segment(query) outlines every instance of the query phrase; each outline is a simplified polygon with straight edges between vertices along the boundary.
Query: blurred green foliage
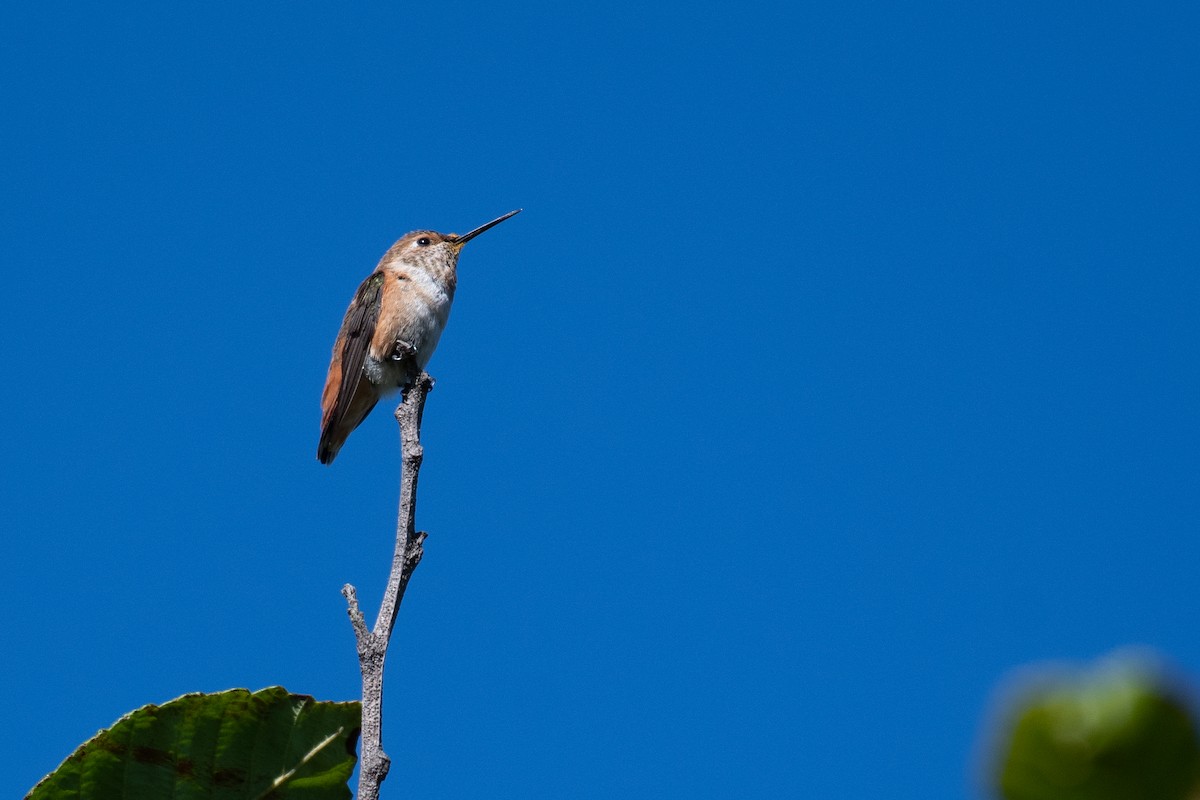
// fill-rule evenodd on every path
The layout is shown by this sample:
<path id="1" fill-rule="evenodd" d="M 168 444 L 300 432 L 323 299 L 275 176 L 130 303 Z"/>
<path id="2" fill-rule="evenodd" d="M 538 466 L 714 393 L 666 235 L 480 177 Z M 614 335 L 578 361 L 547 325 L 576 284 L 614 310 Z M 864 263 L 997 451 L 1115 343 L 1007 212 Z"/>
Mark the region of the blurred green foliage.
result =
<path id="1" fill-rule="evenodd" d="M 1002 739 L 995 777 L 1000 795 L 1008 800 L 1183 800 L 1200 797 L 1196 790 L 1200 776 L 1200 743 L 1194 718 L 1180 685 L 1145 658 L 1112 658 L 1083 674 L 1034 677 L 1025 681 L 1010 709 L 1006 736 Z"/>

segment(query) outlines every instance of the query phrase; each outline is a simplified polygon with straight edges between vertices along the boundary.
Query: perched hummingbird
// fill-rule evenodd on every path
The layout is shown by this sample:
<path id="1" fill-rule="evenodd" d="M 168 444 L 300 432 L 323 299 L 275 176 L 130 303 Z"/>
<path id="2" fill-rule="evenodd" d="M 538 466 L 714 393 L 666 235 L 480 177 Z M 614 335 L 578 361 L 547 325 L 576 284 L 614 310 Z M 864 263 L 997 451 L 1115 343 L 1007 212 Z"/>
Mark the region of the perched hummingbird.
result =
<path id="1" fill-rule="evenodd" d="M 415 230 L 398 240 L 384 255 L 373 273 L 360 285 L 348 309 L 333 348 L 332 357 L 322 397 L 322 424 L 317 457 L 322 464 L 331 464 L 343 444 L 384 395 L 405 387 L 427 364 L 436 347 L 449 315 L 457 281 L 456 266 L 461 249 L 470 239 L 520 212 L 519 208 L 462 235 Z"/>

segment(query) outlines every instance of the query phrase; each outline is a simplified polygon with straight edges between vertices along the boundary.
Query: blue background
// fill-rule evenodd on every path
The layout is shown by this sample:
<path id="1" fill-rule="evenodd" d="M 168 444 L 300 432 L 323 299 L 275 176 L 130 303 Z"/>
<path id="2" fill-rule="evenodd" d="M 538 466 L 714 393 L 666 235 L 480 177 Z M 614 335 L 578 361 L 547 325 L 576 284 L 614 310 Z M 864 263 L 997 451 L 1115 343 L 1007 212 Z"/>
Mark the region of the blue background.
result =
<path id="1" fill-rule="evenodd" d="M 390 658 L 384 741 L 399 761 L 384 793 L 417 797 L 946 797 L 974 795 L 994 689 L 1015 666 L 1046 659 L 1088 660 L 1131 642 L 1160 648 L 1187 674 L 1198 675 L 1200 200 L 1197 15 L 1184 4 L 736 4 L 443 3 L 425 8 L 288 4 L 4 6 L 0 148 L 4 388 L 3 703 L 8 715 L 0 794 L 18 797 L 86 738 L 130 709 L 191 691 L 275 685 L 333 700 L 357 697 L 359 676 L 340 586 L 352 581 L 374 616 L 390 556 L 398 470 L 395 423 L 382 406 L 353 436 L 331 469 L 317 465 L 318 400 L 335 331 L 354 289 L 393 240 L 414 227 L 462 232 L 517 206 L 526 211 L 466 247 L 452 320 L 432 364 L 418 524 L 432 534 L 403 608 Z"/>

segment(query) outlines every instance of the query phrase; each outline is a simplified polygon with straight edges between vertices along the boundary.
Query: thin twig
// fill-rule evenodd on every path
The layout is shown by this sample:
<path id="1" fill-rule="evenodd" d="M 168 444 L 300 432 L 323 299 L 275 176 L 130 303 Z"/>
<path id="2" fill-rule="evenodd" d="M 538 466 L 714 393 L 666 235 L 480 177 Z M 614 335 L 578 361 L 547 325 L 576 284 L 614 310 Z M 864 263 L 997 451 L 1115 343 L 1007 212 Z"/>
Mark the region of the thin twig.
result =
<path id="1" fill-rule="evenodd" d="M 423 454 L 420 438 L 420 429 L 426 397 L 433 386 L 433 379 L 423 371 L 412 381 L 395 413 L 400 429 L 401 445 L 401 483 L 395 547 L 391 569 L 378 616 L 373 630 L 368 630 L 353 586 L 347 583 L 342 590 L 348 604 L 348 612 L 355 635 L 362 678 L 362 732 L 358 800 L 377 800 L 380 785 L 387 775 L 391 762 L 381 745 L 383 673 L 386 654 L 401 602 L 410 578 L 421 559 L 426 534 L 414 529 L 417 481 Z"/>

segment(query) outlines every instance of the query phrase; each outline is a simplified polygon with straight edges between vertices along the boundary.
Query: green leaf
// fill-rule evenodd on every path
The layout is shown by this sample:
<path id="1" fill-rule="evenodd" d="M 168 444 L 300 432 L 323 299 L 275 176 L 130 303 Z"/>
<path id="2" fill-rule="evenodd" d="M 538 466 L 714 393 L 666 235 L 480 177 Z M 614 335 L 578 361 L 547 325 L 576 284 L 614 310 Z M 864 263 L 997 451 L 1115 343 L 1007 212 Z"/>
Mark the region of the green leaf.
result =
<path id="1" fill-rule="evenodd" d="M 272 687 L 253 693 L 241 688 L 214 694 L 188 694 L 160 706 L 148 705 L 125 716 L 81 746 L 27 795 L 27 800 L 153 800 L 166 797 L 175 800 L 245 800 L 297 798 L 308 800 L 343 799 L 352 797 L 347 783 L 356 763 L 355 749 L 361 723 L 360 703 L 317 702 L 309 696 L 289 694 L 283 687 Z"/>
<path id="2" fill-rule="evenodd" d="M 1155 670 L 1141 663 L 1107 663 L 1088 675 L 1060 678 L 1031 688 L 1016 706 L 1010 733 L 999 767 L 999 789 L 1006 800 L 1185 800 L 1195 788 L 1200 771 L 1200 743 L 1190 711 L 1172 685 Z"/>

